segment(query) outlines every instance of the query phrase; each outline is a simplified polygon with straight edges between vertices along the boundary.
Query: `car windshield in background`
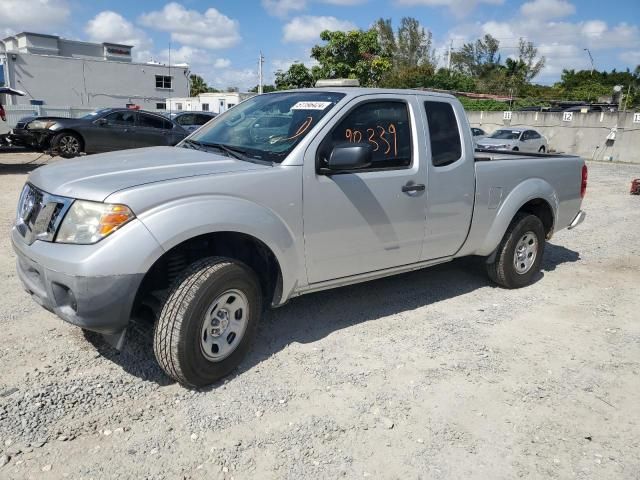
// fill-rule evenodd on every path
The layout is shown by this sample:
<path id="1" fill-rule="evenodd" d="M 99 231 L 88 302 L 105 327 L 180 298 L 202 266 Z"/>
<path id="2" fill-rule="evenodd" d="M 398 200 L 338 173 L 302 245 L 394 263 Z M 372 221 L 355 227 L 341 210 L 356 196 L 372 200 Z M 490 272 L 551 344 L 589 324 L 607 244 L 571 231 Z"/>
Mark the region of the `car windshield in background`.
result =
<path id="1" fill-rule="evenodd" d="M 107 109 L 101 109 L 87 114 L 79 118 L 83 119 L 87 119 L 87 120 L 95 118 L 100 115 L 110 110 L 111 109 L 105 108 Z"/>
<path id="2" fill-rule="evenodd" d="M 518 139 L 521 133 L 520 131 L 502 130 L 498 130 L 491 135 L 490 138 L 499 139 L 515 140 Z"/>
<path id="3" fill-rule="evenodd" d="M 192 135 L 187 141 L 204 148 L 210 147 L 220 149 L 220 146 L 242 153 L 246 157 L 270 162 L 281 163 L 290 152 L 345 95 L 341 93 L 329 92 L 282 92 L 252 97 L 219 116 L 215 120 Z"/>

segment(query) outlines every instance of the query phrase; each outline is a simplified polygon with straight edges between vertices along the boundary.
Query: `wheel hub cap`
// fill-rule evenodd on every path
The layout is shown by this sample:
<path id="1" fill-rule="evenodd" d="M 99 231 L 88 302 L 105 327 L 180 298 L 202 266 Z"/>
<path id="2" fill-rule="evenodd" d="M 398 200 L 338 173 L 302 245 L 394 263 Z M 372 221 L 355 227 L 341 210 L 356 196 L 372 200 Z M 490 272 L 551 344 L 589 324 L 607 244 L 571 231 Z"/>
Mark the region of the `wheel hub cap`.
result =
<path id="1" fill-rule="evenodd" d="M 514 265 L 515 269 L 518 274 L 526 274 L 531 269 L 535 262 L 537 256 L 538 244 L 538 238 L 533 232 L 529 231 L 522 236 L 516 245 L 514 256 Z"/>
<path id="2" fill-rule="evenodd" d="M 224 292 L 213 301 L 205 313 L 201 333 L 201 351 L 208 360 L 216 362 L 223 360 L 231 354 L 241 342 L 247 326 L 249 311 L 249 303 L 245 294 L 238 290 L 232 289 Z"/>

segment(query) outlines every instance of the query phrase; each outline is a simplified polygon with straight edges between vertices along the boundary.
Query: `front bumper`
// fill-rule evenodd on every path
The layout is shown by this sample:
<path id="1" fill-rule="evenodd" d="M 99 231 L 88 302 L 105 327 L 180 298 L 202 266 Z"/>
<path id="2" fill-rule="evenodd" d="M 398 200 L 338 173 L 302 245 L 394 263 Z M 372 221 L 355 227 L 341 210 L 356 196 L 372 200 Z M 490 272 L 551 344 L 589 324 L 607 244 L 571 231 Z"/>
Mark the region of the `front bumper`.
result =
<path id="1" fill-rule="evenodd" d="M 9 140 L 13 145 L 29 147 L 40 149 L 45 149 L 49 148 L 51 140 L 54 134 L 54 133 L 48 130 L 37 130 L 17 129 L 13 129 L 8 135 Z"/>
<path id="2" fill-rule="evenodd" d="M 570 230 L 576 227 L 582 223 L 586 217 L 586 212 L 580 210 L 574 219 L 571 223 L 567 228 Z"/>
<path id="3" fill-rule="evenodd" d="M 134 220 L 110 237 L 93 245 L 76 245 L 58 244 L 37 240 L 29 246 L 14 226 L 12 233 L 12 244 L 17 257 L 17 273 L 25 289 L 37 303 L 71 324 L 107 335 L 119 334 L 127 327 L 139 287 L 145 275 L 155 259 L 161 255 L 162 249 L 141 222 Z"/>

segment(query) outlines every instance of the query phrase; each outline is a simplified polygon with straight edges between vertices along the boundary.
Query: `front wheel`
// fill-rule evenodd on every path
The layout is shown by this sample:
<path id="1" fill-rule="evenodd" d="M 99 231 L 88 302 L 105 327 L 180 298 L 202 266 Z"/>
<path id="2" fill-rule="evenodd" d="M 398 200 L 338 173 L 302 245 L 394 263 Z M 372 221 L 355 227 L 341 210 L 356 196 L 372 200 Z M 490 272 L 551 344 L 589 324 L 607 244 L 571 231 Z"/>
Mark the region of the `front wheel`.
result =
<path id="1" fill-rule="evenodd" d="M 51 142 L 51 146 L 64 158 L 71 158 L 79 155 L 82 151 L 82 140 L 77 134 L 70 132 L 62 132 L 54 137 Z"/>
<path id="2" fill-rule="evenodd" d="M 545 153 L 546 151 L 546 150 L 545 146 L 541 146 L 538 151 L 540 153 Z"/>
<path id="3" fill-rule="evenodd" d="M 544 251 L 545 241 L 544 226 L 539 218 L 524 211 L 516 215 L 506 232 L 492 260 L 487 263 L 487 273 L 494 282 L 509 289 L 520 288 L 531 284 L 535 275 L 539 272 Z"/>
<path id="4" fill-rule="evenodd" d="M 233 259 L 218 257 L 210 257 L 195 262 L 175 281 L 163 306 L 154 330 L 154 350 L 157 361 L 169 376 L 185 386 L 196 387 L 208 385 L 225 376 L 238 366 L 248 351 L 257 329 L 258 322 L 262 312 L 262 295 L 258 277 L 249 267 Z"/>

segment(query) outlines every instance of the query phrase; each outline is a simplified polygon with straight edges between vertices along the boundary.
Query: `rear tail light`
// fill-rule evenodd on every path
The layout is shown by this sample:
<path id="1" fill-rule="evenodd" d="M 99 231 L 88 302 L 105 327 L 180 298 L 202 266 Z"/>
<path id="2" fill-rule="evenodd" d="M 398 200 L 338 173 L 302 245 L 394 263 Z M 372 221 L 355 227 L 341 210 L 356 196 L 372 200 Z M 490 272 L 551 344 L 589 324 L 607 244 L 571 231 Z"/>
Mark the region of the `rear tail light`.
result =
<path id="1" fill-rule="evenodd" d="M 580 195 L 581 193 L 581 198 L 584 198 L 586 194 L 587 185 L 588 177 L 588 170 L 586 165 L 583 165 L 582 169 L 581 180 L 581 190 Z"/>

